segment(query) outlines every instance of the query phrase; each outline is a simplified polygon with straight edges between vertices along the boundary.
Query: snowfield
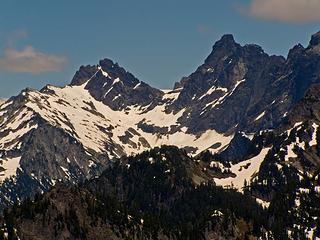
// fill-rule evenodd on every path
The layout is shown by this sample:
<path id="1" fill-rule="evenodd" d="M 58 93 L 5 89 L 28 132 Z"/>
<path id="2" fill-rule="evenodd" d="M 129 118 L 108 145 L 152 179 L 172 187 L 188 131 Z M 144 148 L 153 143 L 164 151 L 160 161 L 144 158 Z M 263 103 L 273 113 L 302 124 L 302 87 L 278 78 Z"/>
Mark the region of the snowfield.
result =
<path id="1" fill-rule="evenodd" d="M 230 177 L 221 179 L 217 178 L 214 178 L 215 183 L 218 185 L 225 187 L 233 187 L 239 190 L 241 192 L 244 186 L 244 182 L 250 183 L 250 180 L 253 178 L 254 174 L 258 172 L 261 164 L 263 161 L 265 157 L 271 148 L 265 148 L 261 150 L 261 151 L 258 155 L 252 158 L 242 162 L 232 165 L 230 169 L 232 173 L 236 174 L 236 177 Z"/>
<path id="2" fill-rule="evenodd" d="M 0 159 L 0 160 L 2 163 L 1 167 L 5 170 L 3 171 L 1 171 L 0 174 L 0 183 L 1 183 L 7 178 L 8 178 L 12 177 L 16 175 L 16 172 L 20 165 L 19 163 L 21 157 L 14 157 L 16 158 L 12 158 Z"/>

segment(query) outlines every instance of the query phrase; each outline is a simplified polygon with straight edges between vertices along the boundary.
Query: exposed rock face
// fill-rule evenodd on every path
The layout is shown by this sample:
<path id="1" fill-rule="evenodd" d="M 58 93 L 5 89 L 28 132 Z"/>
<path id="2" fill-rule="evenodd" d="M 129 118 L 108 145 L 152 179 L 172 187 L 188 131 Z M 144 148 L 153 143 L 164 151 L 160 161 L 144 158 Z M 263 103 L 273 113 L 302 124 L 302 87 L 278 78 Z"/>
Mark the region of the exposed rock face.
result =
<path id="1" fill-rule="evenodd" d="M 75 183 L 86 179 L 96 175 L 95 169 L 102 169 L 108 159 L 100 159 L 96 156 L 89 156 L 80 143 L 61 129 L 58 129 L 46 123 L 44 123 L 27 135 L 25 137 L 22 148 L 22 154 L 20 164 L 21 169 L 29 173 L 31 173 L 34 178 L 41 179 L 44 175 L 48 178 L 56 181 L 59 179 L 67 179 L 70 181 Z"/>
<path id="2" fill-rule="evenodd" d="M 318 32 L 313 35 L 312 36 L 310 41 L 309 48 L 310 48 L 314 49 L 318 47 L 317 51 L 318 49 L 319 51 L 320 39 L 320 32 Z"/>
<path id="3" fill-rule="evenodd" d="M 234 137 L 231 141 L 229 145 L 224 151 L 219 154 L 219 160 L 220 160 L 224 162 L 229 162 L 236 163 L 241 162 L 241 161 L 246 159 L 253 151 L 255 147 L 255 145 L 251 142 L 249 138 L 242 133 L 236 133 Z"/>
<path id="4" fill-rule="evenodd" d="M 92 66 L 88 65 L 86 66 L 81 66 L 80 68 L 75 74 L 71 82 L 71 85 L 81 85 L 88 81 L 88 79 L 89 79 L 97 73 L 98 69 L 98 67 L 96 66 Z"/>
<path id="5" fill-rule="evenodd" d="M 125 109 L 129 106 L 133 105 L 146 106 L 154 102 L 161 100 L 161 97 L 165 94 L 161 91 L 151 87 L 147 84 L 140 81 L 130 73 L 111 60 L 105 59 L 100 61 L 98 66 L 93 66 L 81 67 L 72 80 L 71 85 L 80 85 L 87 81 L 88 81 L 86 88 L 95 99 L 102 102 L 110 107 L 114 110 L 120 110 Z"/>
<path id="6" fill-rule="evenodd" d="M 320 84 L 315 84 L 310 87 L 303 98 L 296 105 L 284 121 L 284 126 L 281 126 L 284 128 L 288 126 L 291 126 L 298 122 L 308 121 L 306 120 L 320 121 Z"/>
<path id="7" fill-rule="evenodd" d="M 225 35 L 214 45 L 211 53 L 202 65 L 191 75 L 175 85 L 175 88 L 182 88 L 179 98 L 173 104 L 173 108 L 181 108 L 191 105 L 191 116 L 186 122 L 191 131 L 199 131 L 209 128 L 213 128 L 223 132 L 238 130 L 248 130 L 254 126 L 261 127 L 262 124 L 254 121 L 256 117 L 269 107 L 269 106 L 279 95 L 278 93 L 268 94 L 270 92 L 272 83 L 281 76 L 281 68 L 285 62 L 284 57 L 269 56 L 262 51 L 261 47 L 254 45 L 249 45 L 241 46 L 235 42 L 231 35 Z M 273 126 L 273 120 L 268 124 Z"/>
<path id="8" fill-rule="evenodd" d="M 14 202 L 18 201 L 25 196 L 32 196 L 37 192 L 41 192 L 46 191 L 57 182 L 63 181 L 69 183 L 75 184 L 100 174 L 105 167 L 108 159 L 106 156 L 101 156 L 95 153 L 91 154 L 85 150 L 81 143 L 61 129 L 52 126 L 41 119 L 32 119 L 38 123 L 37 127 L 26 134 L 20 139 L 21 145 L 20 149 L 14 149 L 7 151 L 3 151 L 2 158 L 9 162 L 15 159 L 9 157 L 15 157 L 19 159 L 19 164 L 16 171 L 16 175 L 4 180 L 1 184 L 0 193 L 0 209 Z"/>
<path id="9" fill-rule="evenodd" d="M 198 132 L 209 128 L 213 128 L 221 132 L 230 132 L 237 131 L 253 132 L 263 129 L 274 129 L 279 125 L 286 114 L 304 95 L 307 90 L 312 84 L 320 83 L 319 72 L 319 53 L 317 49 L 319 45 L 319 34 L 314 34 L 307 49 L 300 45 L 295 46 L 290 52 L 287 59 L 277 56 L 269 56 L 257 45 L 249 45 L 241 46 L 234 41 L 232 35 L 225 35 L 214 45 L 211 53 L 202 65 L 194 73 L 175 84 L 175 89 L 180 91 L 179 97 L 172 105 L 170 109 L 174 111 L 188 106 L 190 115 L 188 119 L 184 118 L 180 120 L 189 127 L 189 131 Z"/>

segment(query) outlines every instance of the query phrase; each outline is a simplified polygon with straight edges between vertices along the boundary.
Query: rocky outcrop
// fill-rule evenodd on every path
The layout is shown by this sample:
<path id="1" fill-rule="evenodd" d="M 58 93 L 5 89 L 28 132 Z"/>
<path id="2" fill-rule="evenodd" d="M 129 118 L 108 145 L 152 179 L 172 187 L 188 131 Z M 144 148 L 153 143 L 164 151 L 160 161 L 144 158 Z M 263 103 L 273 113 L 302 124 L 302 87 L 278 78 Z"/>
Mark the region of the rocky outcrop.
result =
<path id="1" fill-rule="evenodd" d="M 160 101 L 163 94 L 163 92 L 151 87 L 147 84 L 139 80 L 134 76 L 116 63 L 109 59 L 105 59 L 100 61 L 97 66 L 93 66 L 81 67 L 77 72 L 73 78 L 71 85 L 80 85 L 86 83 L 86 88 L 95 99 L 102 102 L 110 107 L 114 110 L 121 110 L 125 109 L 129 106 L 137 105 L 142 106 L 146 106 L 154 102 Z"/>
<path id="2" fill-rule="evenodd" d="M 244 160 L 254 153 L 255 147 L 254 143 L 250 140 L 247 136 L 240 132 L 237 132 L 234 137 L 229 144 L 227 148 L 218 155 L 219 156 L 219 160 L 223 162 L 230 162 L 234 164 L 235 164 Z"/>

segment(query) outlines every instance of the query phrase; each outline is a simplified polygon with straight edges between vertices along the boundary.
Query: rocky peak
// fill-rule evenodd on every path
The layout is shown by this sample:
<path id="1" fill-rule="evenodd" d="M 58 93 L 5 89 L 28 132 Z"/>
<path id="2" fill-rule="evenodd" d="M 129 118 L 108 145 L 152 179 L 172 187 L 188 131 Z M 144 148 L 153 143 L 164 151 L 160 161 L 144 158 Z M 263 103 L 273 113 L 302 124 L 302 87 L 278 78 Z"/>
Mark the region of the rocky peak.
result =
<path id="1" fill-rule="evenodd" d="M 305 94 L 311 85 L 320 83 L 320 60 L 319 56 L 320 50 L 320 32 L 313 35 L 310 42 L 309 47 L 305 48 L 300 44 L 293 47 L 289 52 L 288 57 L 284 66 L 283 75 L 287 79 L 288 83 L 292 87 L 286 87 L 290 89 L 293 103 L 297 103 Z"/>
<path id="2" fill-rule="evenodd" d="M 282 89 L 272 87 L 274 82 L 281 76 L 281 70 L 285 62 L 284 57 L 272 56 L 267 55 L 260 46 L 254 44 L 250 44 L 242 46 L 234 41 L 233 35 L 226 35 L 216 42 L 211 53 L 203 64 L 193 73 L 189 76 L 182 79 L 175 87 L 180 89 L 179 97 L 173 102 L 174 112 L 177 109 L 187 108 L 192 109 L 186 124 L 191 132 L 205 131 L 208 127 L 215 129 L 219 132 L 232 133 L 236 131 L 245 131 L 252 127 L 249 131 L 254 131 L 255 128 L 261 129 L 263 124 L 268 128 L 275 126 L 275 120 L 280 119 L 286 110 L 284 106 L 280 111 L 274 111 L 270 110 L 271 114 L 270 120 L 264 121 L 268 114 L 264 115 L 265 110 L 275 101 Z"/>
<path id="3" fill-rule="evenodd" d="M 99 61 L 99 65 L 105 70 L 106 70 L 106 71 L 111 69 L 115 67 L 115 65 L 117 65 L 118 68 L 118 64 L 116 64 L 111 60 L 111 59 L 106 58 L 104 59 Z"/>
<path id="4" fill-rule="evenodd" d="M 238 61 L 241 54 L 241 45 L 235 42 L 233 35 L 229 34 L 226 34 L 218 41 L 213 45 L 212 51 L 203 64 L 193 73 L 190 76 L 182 78 L 180 82 L 175 84 L 175 89 L 179 88 L 183 88 L 188 89 L 193 91 L 192 95 L 202 91 L 207 90 L 213 85 L 213 82 L 221 87 L 232 87 L 235 81 L 233 81 L 232 77 L 228 76 L 231 71 Z M 182 92 L 181 96 L 185 95 Z"/>
<path id="5" fill-rule="evenodd" d="M 217 44 L 221 44 L 230 45 L 236 44 L 235 40 L 232 34 L 227 34 L 223 35 L 219 41 L 218 40 Z"/>
<path id="6" fill-rule="evenodd" d="M 92 80 L 90 84 L 91 85 L 96 83 L 93 76 L 96 74 L 97 78 L 102 79 L 100 78 L 104 78 L 104 84 L 107 79 L 112 80 L 118 78 L 124 81 L 124 83 L 128 84 L 129 86 L 133 86 L 140 82 L 139 81 L 139 80 L 135 78 L 132 74 L 128 72 L 123 68 L 118 65 L 118 63 L 114 63 L 111 59 L 106 58 L 102 60 L 100 60 L 98 65 L 93 65 L 81 66 L 77 72 L 75 74 L 72 80 L 70 85 L 80 85 L 89 80 L 90 79 Z"/>
<path id="7" fill-rule="evenodd" d="M 139 83 L 139 81 L 134 75 L 127 71 L 116 63 L 115 64 L 112 60 L 105 58 L 107 59 L 100 60 L 99 62 L 99 66 L 100 66 L 102 71 L 105 73 L 104 76 L 108 75 L 111 79 L 115 79 L 118 78 L 122 80 L 124 84 L 135 87 L 134 86 Z"/>
<path id="8" fill-rule="evenodd" d="M 320 44 L 320 31 L 312 35 L 309 45 L 312 46 L 316 46 Z"/>
<path id="9" fill-rule="evenodd" d="M 288 57 L 289 61 L 291 59 L 293 59 L 301 55 L 301 53 L 306 49 L 300 44 L 295 45 L 292 49 L 289 50 Z"/>
<path id="10" fill-rule="evenodd" d="M 209 55 L 205 61 L 206 64 L 215 64 L 222 59 L 227 57 L 235 53 L 241 46 L 237 43 L 235 41 L 233 35 L 229 34 L 226 34 L 218 41 L 214 44 L 211 54 Z"/>
<path id="11" fill-rule="evenodd" d="M 77 72 L 75 74 L 70 84 L 72 86 L 76 86 L 84 84 L 87 81 L 97 72 L 98 68 L 99 67 L 95 66 L 88 65 L 86 66 L 81 66 Z"/>
<path id="12" fill-rule="evenodd" d="M 147 84 L 137 79 L 134 75 L 127 71 L 118 64 L 107 58 L 99 61 L 99 64 L 92 66 L 81 66 L 74 76 L 71 85 L 81 85 L 87 82 L 85 87 L 95 99 L 102 102 L 110 107 L 114 110 L 122 110 L 131 105 L 137 105 L 144 106 L 149 104 L 154 101 L 156 101 L 162 97 L 163 92 L 157 89 L 153 88 Z"/>
<path id="13" fill-rule="evenodd" d="M 319 55 L 320 53 L 320 32 L 318 32 L 313 35 L 312 36 L 310 41 L 309 44 L 308 49 L 307 47 L 309 53 Z"/>

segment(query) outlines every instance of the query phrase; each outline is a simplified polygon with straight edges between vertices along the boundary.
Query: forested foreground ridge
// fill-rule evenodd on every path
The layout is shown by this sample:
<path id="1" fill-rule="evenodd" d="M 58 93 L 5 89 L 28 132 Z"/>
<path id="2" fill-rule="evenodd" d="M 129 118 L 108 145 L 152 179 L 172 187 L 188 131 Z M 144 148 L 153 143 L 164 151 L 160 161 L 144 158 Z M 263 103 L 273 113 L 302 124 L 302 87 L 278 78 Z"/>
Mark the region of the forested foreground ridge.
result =
<path id="1" fill-rule="evenodd" d="M 290 229 L 290 236 L 296 239 L 304 239 L 305 233 L 302 229 L 296 228 L 291 224 L 296 220 L 294 214 L 289 211 L 291 203 L 286 198 L 292 189 L 290 184 L 284 185 L 276 194 L 272 200 L 268 209 L 262 207 L 252 196 L 250 190 L 240 193 L 233 189 L 227 189 L 217 186 L 210 180 L 215 173 L 215 169 L 205 168 L 207 162 L 200 162 L 195 158 L 188 156 L 184 150 L 169 146 L 165 146 L 141 153 L 133 157 L 127 157 L 115 162 L 104 171 L 100 177 L 88 181 L 81 185 L 68 187 L 63 184 L 58 184 L 51 190 L 43 195 L 37 194 L 34 200 L 27 199 L 19 204 L 15 204 L 10 210 L 5 210 L 2 225 L 1 238 L 19 239 L 284 239 L 288 238 L 286 229 Z M 319 213 L 320 206 L 319 195 L 307 195 L 300 204 L 301 208 L 313 208 L 315 215 Z M 319 236 L 320 230 L 318 221 L 315 233 Z M 306 214 L 311 210 L 307 209 Z"/>

